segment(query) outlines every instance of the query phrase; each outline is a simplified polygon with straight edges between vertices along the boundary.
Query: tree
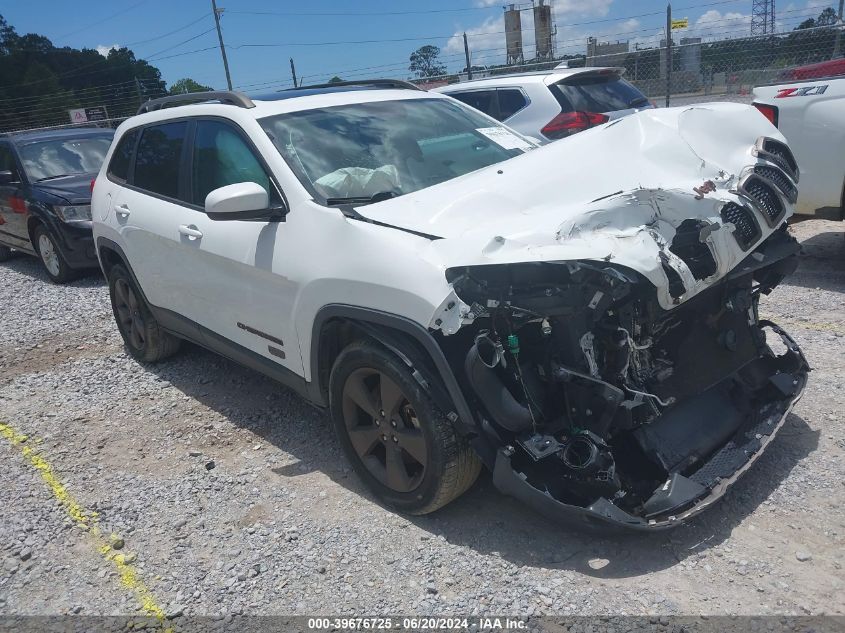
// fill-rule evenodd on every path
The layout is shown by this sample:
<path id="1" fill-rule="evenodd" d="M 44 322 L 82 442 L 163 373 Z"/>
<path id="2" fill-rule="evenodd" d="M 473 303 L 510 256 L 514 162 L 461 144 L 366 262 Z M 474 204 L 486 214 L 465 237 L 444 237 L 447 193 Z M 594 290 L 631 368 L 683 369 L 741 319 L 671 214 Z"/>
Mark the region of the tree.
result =
<path id="1" fill-rule="evenodd" d="M 440 47 L 432 45 L 426 45 L 421 47 L 411 54 L 409 59 L 410 63 L 409 70 L 414 73 L 419 78 L 426 78 L 440 76 L 446 74 L 446 66 L 439 62 Z"/>
<path id="2" fill-rule="evenodd" d="M 169 90 L 169 94 L 172 95 L 186 93 L 210 91 L 214 88 L 200 84 L 191 78 L 182 78 L 172 84 Z"/>
<path id="3" fill-rule="evenodd" d="M 838 22 L 838 16 L 836 12 L 833 8 L 827 6 L 822 12 L 816 20 L 816 26 L 822 27 L 825 26 L 835 26 Z"/>
<path id="4" fill-rule="evenodd" d="M 19 34 L 0 14 L 0 130 L 11 130 L 69 123 L 67 110 L 76 107 L 105 107 L 111 118 L 122 118 L 134 114 L 142 101 L 165 94 L 165 85 L 159 70 L 144 60 L 136 58 L 134 52 L 127 48 L 113 49 L 105 56 L 92 49 L 56 48 L 48 38 L 38 34 Z"/>
<path id="5" fill-rule="evenodd" d="M 338 76 L 334 75 L 328 82 L 330 84 L 340 83 L 344 80 Z"/>

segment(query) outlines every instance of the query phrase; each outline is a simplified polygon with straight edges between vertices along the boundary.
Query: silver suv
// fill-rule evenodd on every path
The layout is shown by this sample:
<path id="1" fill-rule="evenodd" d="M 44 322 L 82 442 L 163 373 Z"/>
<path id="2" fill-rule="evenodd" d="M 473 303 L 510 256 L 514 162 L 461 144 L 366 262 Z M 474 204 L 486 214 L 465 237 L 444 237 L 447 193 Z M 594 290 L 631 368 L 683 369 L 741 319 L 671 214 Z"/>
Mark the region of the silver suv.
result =
<path id="1" fill-rule="evenodd" d="M 437 90 L 479 110 L 523 134 L 546 141 L 559 139 L 620 117 L 654 106 L 635 86 L 622 79 L 625 69 L 616 67 L 594 68 L 562 68 L 549 71 L 481 79 L 442 87 Z"/>

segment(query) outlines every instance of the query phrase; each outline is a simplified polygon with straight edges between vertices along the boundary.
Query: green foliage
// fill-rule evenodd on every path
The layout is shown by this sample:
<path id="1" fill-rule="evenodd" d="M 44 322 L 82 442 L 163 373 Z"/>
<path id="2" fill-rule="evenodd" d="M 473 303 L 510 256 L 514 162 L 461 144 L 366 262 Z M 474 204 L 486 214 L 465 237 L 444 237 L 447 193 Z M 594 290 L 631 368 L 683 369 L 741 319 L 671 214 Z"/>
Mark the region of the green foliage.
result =
<path id="1" fill-rule="evenodd" d="M 178 80 L 172 84 L 169 90 L 169 94 L 172 95 L 187 93 L 210 91 L 214 88 L 201 84 L 190 78 L 184 78 L 179 80 Z"/>
<path id="2" fill-rule="evenodd" d="M 421 47 L 411 54 L 409 58 L 410 62 L 409 70 L 419 78 L 426 78 L 446 75 L 446 66 L 439 62 L 440 47 L 432 45 L 426 45 Z"/>
<path id="3" fill-rule="evenodd" d="M 343 79 L 338 76 L 334 75 L 328 82 L 330 84 L 339 83 L 343 81 Z"/>
<path id="4" fill-rule="evenodd" d="M 0 14 L 0 130 L 12 130 L 69 123 L 68 108 L 105 106 L 110 117 L 121 118 L 135 113 L 141 101 L 164 94 L 165 86 L 159 70 L 145 61 L 136 59 L 134 53 L 126 48 L 112 49 L 106 57 L 91 49 L 56 48 L 48 38 L 37 34 L 20 35 Z"/>

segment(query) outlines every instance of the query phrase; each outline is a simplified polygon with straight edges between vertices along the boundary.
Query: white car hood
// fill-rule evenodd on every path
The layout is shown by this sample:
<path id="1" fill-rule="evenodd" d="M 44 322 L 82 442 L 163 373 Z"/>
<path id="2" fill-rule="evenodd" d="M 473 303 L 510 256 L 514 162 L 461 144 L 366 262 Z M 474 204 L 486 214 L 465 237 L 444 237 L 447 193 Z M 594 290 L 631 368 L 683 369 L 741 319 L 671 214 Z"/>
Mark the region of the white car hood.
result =
<path id="1" fill-rule="evenodd" d="M 661 305 L 667 310 L 716 282 L 747 256 L 732 235 L 733 225 L 722 221 L 719 210 L 727 201 L 740 201 L 733 190 L 744 167 L 760 162 L 751 152 L 761 135 L 784 142 L 783 136 L 751 106 L 719 103 L 680 108 L 646 110 L 528 152 L 521 156 L 425 189 L 383 202 L 357 208 L 363 216 L 382 223 L 439 237 L 422 248 L 422 257 L 443 267 L 540 261 L 601 260 L 616 263 L 640 272 L 655 285 Z M 689 218 L 709 221 L 713 230 L 706 239 L 717 264 L 717 272 L 705 280 L 696 280 L 685 263 L 668 250 L 678 224 Z M 670 297 L 664 261 L 679 273 L 686 290 L 682 297 Z M 760 242 L 773 231 L 759 213 Z M 701 195 L 693 190 L 710 180 L 716 189 Z"/>

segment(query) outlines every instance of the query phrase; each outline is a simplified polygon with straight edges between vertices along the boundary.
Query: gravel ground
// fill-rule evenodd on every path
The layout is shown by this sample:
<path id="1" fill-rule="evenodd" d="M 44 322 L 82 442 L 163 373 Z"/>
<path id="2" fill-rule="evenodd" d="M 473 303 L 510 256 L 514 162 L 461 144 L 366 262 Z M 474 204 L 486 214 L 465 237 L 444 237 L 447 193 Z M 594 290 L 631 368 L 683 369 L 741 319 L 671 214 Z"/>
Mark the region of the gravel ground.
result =
<path id="1" fill-rule="evenodd" d="M 495 491 L 485 474 L 468 494 L 431 517 L 404 517 L 377 505 L 346 465 L 324 414 L 264 377 L 193 346 L 158 366 L 142 366 L 126 356 L 113 323 L 105 283 L 93 276 L 64 287 L 49 284 L 35 260 L 22 256 L 0 265 L 0 420 L 44 441 L 38 447 L 68 491 L 85 507 L 98 512 L 102 532 L 119 534 L 138 574 L 162 608 L 172 615 L 273 614 L 626 614 L 844 614 L 845 454 L 843 351 L 845 324 L 845 252 L 842 223 L 811 220 L 792 226 L 805 248 L 800 271 L 764 300 L 764 313 L 785 325 L 801 345 L 814 368 L 806 394 L 768 452 L 719 504 L 689 524 L 666 534 L 598 539 L 566 531 Z M 75 527 L 18 448 L 0 437 L 0 506 L 0 614 L 138 614 L 139 602 L 119 581 L 117 569 L 99 554 L 90 535 Z"/>

